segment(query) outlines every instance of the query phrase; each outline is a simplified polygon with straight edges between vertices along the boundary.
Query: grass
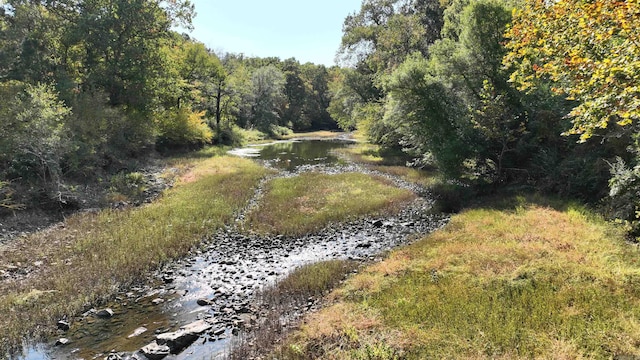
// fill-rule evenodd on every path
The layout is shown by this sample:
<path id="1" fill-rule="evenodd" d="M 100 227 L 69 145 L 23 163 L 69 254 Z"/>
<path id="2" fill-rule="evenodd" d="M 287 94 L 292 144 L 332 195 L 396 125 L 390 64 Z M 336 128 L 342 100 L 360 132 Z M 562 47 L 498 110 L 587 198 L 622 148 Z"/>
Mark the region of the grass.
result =
<path id="1" fill-rule="evenodd" d="M 268 309 L 266 314 L 261 315 L 262 321 L 257 329 L 253 330 L 249 337 L 234 346 L 229 357 L 233 359 L 246 359 L 255 357 L 274 347 L 283 334 L 288 332 L 287 324 L 298 320 L 295 315 L 300 308 L 307 308 L 310 301 L 317 300 L 339 284 L 349 274 L 359 266 L 359 262 L 344 260 L 328 260 L 299 267 L 286 277 L 260 294 L 257 301 L 262 309 Z"/>
<path id="2" fill-rule="evenodd" d="M 552 358 L 561 359 L 635 357 L 640 356 L 640 270 L 637 246 L 625 243 L 623 233 L 581 208 L 570 204 L 519 198 L 505 200 L 485 202 L 485 206 L 466 210 L 455 216 L 446 227 L 407 247 L 394 252 L 384 261 L 369 267 L 347 281 L 345 285 L 331 295 L 335 303 L 318 313 L 310 315 L 300 331 L 289 337 L 271 356 L 280 359 L 419 359 L 430 358 L 487 359 Z"/>
<path id="3" fill-rule="evenodd" d="M 265 188 L 265 194 L 258 207 L 248 214 L 245 227 L 260 233 L 266 233 L 292 235 L 300 235 L 318 230 L 332 222 L 349 220 L 368 215 L 380 214 L 394 210 L 407 201 L 415 197 L 410 191 L 397 188 L 385 179 L 358 173 L 348 173 L 333 175 L 312 172 L 289 178 L 280 178 L 272 180 Z"/>
<path id="4" fill-rule="evenodd" d="M 9 350 L 20 349 L 23 338 L 47 334 L 55 325 L 55 321 L 65 316 L 73 316 L 91 305 L 96 305 L 112 296 L 117 289 L 131 284 L 162 263 L 184 256 L 206 236 L 233 219 L 233 215 L 246 204 L 266 170 L 251 161 L 232 157 L 220 157 L 208 158 L 204 155 L 192 160 L 176 160 L 174 165 L 183 167 L 186 172 L 179 180 L 177 185 L 156 202 L 142 207 L 120 211 L 107 210 L 94 214 L 79 214 L 68 219 L 62 226 L 21 239 L 0 250 L 0 270 L 12 265 L 28 268 L 36 261 L 41 262 L 39 267 L 27 277 L 0 282 L 0 334 L 0 357 Z"/>

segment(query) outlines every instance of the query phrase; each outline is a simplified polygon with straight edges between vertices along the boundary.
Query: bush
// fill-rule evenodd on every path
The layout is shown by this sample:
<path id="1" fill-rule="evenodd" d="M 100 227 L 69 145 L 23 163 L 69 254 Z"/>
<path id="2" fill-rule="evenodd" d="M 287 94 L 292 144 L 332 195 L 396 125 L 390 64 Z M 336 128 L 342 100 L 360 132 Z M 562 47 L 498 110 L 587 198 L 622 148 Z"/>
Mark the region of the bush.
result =
<path id="1" fill-rule="evenodd" d="M 277 138 L 281 138 L 288 135 L 291 135 L 293 132 L 290 128 L 273 124 L 272 123 L 269 127 L 269 131 L 272 137 Z"/>
<path id="2" fill-rule="evenodd" d="M 61 174 L 60 165 L 62 157 L 70 150 L 69 139 L 64 129 L 64 122 L 70 111 L 58 98 L 52 87 L 45 85 L 26 85 L 16 82 L 9 82 L 0 85 L 0 171 L 5 171 L 5 175 L 9 178 L 22 178 L 41 182 L 42 184 L 56 186 L 60 181 Z"/>
<path id="3" fill-rule="evenodd" d="M 640 164 L 630 168 L 620 157 L 616 162 L 611 165 L 611 178 L 609 182 L 609 186 L 610 190 L 608 202 L 608 216 L 624 223 L 630 236 L 634 237 L 637 242 L 640 238 Z"/>
<path id="4" fill-rule="evenodd" d="M 242 129 L 234 125 L 232 125 L 227 127 L 223 127 L 216 133 L 215 138 L 215 143 L 223 145 L 236 146 L 240 146 L 244 143 L 245 139 Z"/>
<path id="5" fill-rule="evenodd" d="M 159 136 L 156 144 L 159 149 L 172 148 L 198 148 L 208 143 L 210 143 L 213 137 L 213 133 L 203 119 L 204 112 L 194 112 L 188 108 L 181 108 L 177 109 L 172 109 L 165 111 L 158 116 L 158 124 Z"/>
<path id="6" fill-rule="evenodd" d="M 2 212 L 2 210 L 19 210 L 24 209 L 24 205 L 16 202 L 13 198 L 15 191 L 8 182 L 4 181 L 0 181 L 0 215 Z"/>
<path id="7" fill-rule="evenodd" d="M 73 176 L 88 177 L 95 176 L 100 170 L 105 168 L 115 160 L 124 157 L 125 153 L 136 152 L 132 150 L 133 145 L 125 142 L 123 134 L 129 131 L 128 120 L 122 109 L 108 106 L 108 96 L 102 92 L 87 91 L 79 93 L 71 100 L 73 112 L 66 123 L 66 129 L 71 135 L 71 144 L 74 150 L 64 158 L 64 167 L 67 173 Z"/>
<path id="8" fill-rule="evenodd" d="M 120 200 L 124 201 L 129 200 L 142 200 L 146 189 L 146 180 L 144 174 L 137 172 L 128 173 L 122 172 L 111 177 L 109 191 L 111 192 L 110 196 L 111 200 Z"/>

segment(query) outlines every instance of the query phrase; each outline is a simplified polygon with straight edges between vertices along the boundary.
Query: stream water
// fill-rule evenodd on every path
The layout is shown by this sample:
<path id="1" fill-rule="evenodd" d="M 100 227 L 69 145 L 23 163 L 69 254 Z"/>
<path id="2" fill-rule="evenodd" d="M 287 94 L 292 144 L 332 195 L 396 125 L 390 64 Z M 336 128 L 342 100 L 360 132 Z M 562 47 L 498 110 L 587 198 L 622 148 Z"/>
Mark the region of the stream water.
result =
<path id="1" fill-rule="evenodd" d="M 409 188 L 421 196 L 394 217 L 382 219 L 362 219 L 301 237 L 261 236 L 241 233 L 232 225 L 212 235 L 188 257 L 158 271 L 149 282 L 119 294 L 116 300 L 104 307 L 113 310 L 113 317 L 103 318 L 95 317 L 95 309 L 70 320 L 72 326 L 67 332 L 60 331 L 59 337 L 70 340 L 68 344 L 56 346 L 55 339 L 48 343 L 25 346 L 24 354 L 16 359 L 34 360 L 49 359 L 110 359 L 146 359 L 137 350 L 153 341 L 157 334 L 172 331 L 197 320 L 205 320 L 214 327 L 179 354 L 170 355 L 165 359 L 211 359 L 224 358 L 237 335 L 250 330 L 259 316 L 259 310 L 251 307 L 254 294 L 303 264 L 332 259 L 372 259 L 383 252 L 411 241 L 413 234 L 427 233 L 443 225 L 447 219 L 429 214 L 431 203 L 430 197 L 414 185 L 389 177 L 399 186 Z M 280 142 L 233 150 L 234 155 L 255 157 L 267 166 L 280 170 L 277 176 L 292 176 L 303 171 L 319 171 L 333 173 L 352 171 L 371 172 L 341 159 L 332 151 L 351 145 L 346 141 L 305 140 Z M 262 193 L 258 188 L 250 207 L 255 205 Z M 244 214 L 238 214 L 238 221 L 242 220 Z"/>

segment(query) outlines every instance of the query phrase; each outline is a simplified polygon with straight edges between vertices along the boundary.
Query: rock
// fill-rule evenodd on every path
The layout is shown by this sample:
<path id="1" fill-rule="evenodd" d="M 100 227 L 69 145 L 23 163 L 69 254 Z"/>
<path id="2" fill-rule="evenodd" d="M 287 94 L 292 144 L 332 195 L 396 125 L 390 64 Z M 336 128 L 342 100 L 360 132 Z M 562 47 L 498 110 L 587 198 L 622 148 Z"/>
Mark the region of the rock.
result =
<path id="1" fill-rule="evenodd" d="M 122 356 L 116 353 L 111 353 L 105 357 L 104 360 L 123 360 Z"/>
<path id="2" fill-rule="evenodd" d="M 57 322 L 57 327 L 58 329 L 66 332 L 67 331 L 70 329 L 70 323 L 67 321 L 61 320 Z"/>
<path id="3" fill-rule="evenodd" d="M 71 341 L 69 339 L 65 338 L 60 338 L 55 342 L 55 346 L 65 346 L 71 343 Z"/>
<path id="4" fill-rule="evenodd" d="M 104 309 L 103 309 L 96 312 L 95 315 L 100 318 L 110 318 L 114 316 L 114 313 L 112 309 L 108 308 Z"/>
<path id="5" fill-rule="evenodd" d="M 164 333 L 156 336 L 156 342 L 169 347 L 171 353 L 177 354 L 196 340 L 201 334 L 210 329 L 213 326 L 202 319 L 182 327 L 181 329 L 175 332 Z"/>
<path id="6" fill-rule="evenodd" d="M 207 322 L 203 320 L 199 320 L 182 327 L 181 329 L 188 332 L 199 335 L 210 329 L 213 326 Z"/>
<path id="7" fill-rule="evenodd" d="M 375 220 L 372 224 L 374 227 L 379 228 L 383 226 L 384 224 L 385 223 L 381 220 Z"/>
<path id="8" fill-rule="evenodd" d="M 170 348 L 166 345 L 161 345 L 155 342 L 153 342 L 140 349 L 140 352 L 150 360 L 160 360 L 168 356 L 171 352 Z"/>
<path id="9" fill-rule="evenodd" d="M 226 330 L 225 328 L 218 328 L 212 331 L 212 333 L 213 335 L 218 336 L 223 334 L 227 331 Z"/>
<path id="10" fill-rule="evenodd" d="M 198 299 L 197 302 L 198 305 L 201 306 L 208 306 L 213 304 L 214 303 L 210 300 L 206 299 Z"/>
<path id="11" fill-rule="evenodd" d="M 236 311 L 237 314 L 247 314 L 252 312 L 252 311 L 249 307 L 245 306 L 242 306 L 236 309 Z"/>
<path id="12" fill-rule="evenodd" d="M 133 333 L 128 336 L 128 338 L 136 337 L 146 332 L 148 329 L 144 327 L 140 327 L 136 329 L 135 329 Z"/>
<path id="13" fill-rule="evenodd" d="M 165 302 L 165 300 L 161 298 L 157 298 L 152 300 L 152 304 L 157 305 L 161 304 Z"/>

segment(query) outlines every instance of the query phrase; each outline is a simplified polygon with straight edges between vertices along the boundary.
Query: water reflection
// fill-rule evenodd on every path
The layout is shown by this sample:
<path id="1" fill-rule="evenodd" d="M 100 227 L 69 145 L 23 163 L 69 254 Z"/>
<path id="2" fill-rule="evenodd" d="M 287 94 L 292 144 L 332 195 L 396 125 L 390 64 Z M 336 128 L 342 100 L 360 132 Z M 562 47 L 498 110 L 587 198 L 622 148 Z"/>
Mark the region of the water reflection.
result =
<path id="1" fill-rule="evenodd" d="M 333 164 L 339 164 L 343 162 L 334 152 L 334 150 L 346 147 L 354 143 L 346 140 L 305 140 L 303 141 L 287 141 L 277 142 L 259 146 L 255 146 L 239 149 L 235 149 L 230 153 L 245 157 L 255 157 L 278 169 L 292 171 L 302 165 Z"/>

